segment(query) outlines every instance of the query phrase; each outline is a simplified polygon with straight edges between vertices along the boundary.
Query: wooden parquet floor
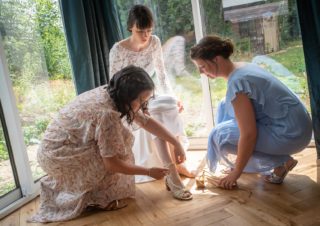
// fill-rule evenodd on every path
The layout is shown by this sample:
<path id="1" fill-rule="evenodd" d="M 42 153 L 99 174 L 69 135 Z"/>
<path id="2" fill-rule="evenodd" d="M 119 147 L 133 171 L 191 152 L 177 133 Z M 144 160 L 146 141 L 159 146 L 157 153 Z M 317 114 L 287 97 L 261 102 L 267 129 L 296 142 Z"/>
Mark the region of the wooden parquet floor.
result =
<path id="1" fill-rule="evenodd" d="M 298 225 L 313 226 L 320 225 L 320 163 L 317 164 L 315 148 L 308 148 L 295 156 L 299 161 L 298 165 L 291 171 L 282 185 L 274 185 L 265 183 L 259 174 L 243 174 L 238 182 L 239 190 L 228 191 L 210 186 L 203 190 L 196 190 L 195 179 L 184 179 L 184 183 L 190 188 L 195 198 L 191 201 L 181 201 L 173 199 L 170 193 L 165 189 L 164 180 L 136 185 L 136 198 L 128 201 L 128 207 L 115 211 L 91 211 L 72 221 L 46 224 L 52 226 L 60 225 L 67 226 L 105 226 L 110 225 L 114 226 L 121 225 L 135 226 L 142 225 L 163 226 L 184 225 L 206 225 L 245 226 L 252 225 L 256 226 L 289 225 Z M 43 224 L 26 223 L 26 219 L 35 213 L 39 203 L 39 197 L 0 221 L 1 226 L 37 226 Z M 189 151 L 188 155 L 189 161 L 201 168 L 205 166 L 205 151 Z"/>

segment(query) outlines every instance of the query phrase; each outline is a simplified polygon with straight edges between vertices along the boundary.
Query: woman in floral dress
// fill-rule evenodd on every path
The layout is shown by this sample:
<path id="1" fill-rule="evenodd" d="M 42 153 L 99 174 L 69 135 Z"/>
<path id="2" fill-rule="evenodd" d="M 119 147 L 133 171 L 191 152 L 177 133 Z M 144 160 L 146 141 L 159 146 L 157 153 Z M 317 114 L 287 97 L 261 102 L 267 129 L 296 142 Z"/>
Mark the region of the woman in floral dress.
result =
<path id="1" fill-rule="evenodd" d="M 135 123 L 172 144 L 175 148 L 177 162 L 183 162 L 185 158 L 183 149 L 176 137 L 169 132 L 156 121 L 143 113 L 149 100 L 153 95 L 154 83 L 143 69 L 129 65 L 114 75 L 110 82 L 109 86 L 101 86 L 77 96 L 75 100 L 64 107 L 48 127 L 38 151 L 38 162 L 47 174 L 41 181 L 40 206 L 38 213 L 29 221 L 42 222 L 63 221 L 72 219 L 78 216 L 89 206 L 93 206 L 107 210 L 114 210 L 126 206 L 125 198 L 134 197 L 135 191 L 134 179 L 133 175 L 147 175 L 157 179 L 163 178 L 169 171 L 164 168 L 148 168 L 134 165 L 134 157 L 131 149 L 134 141 L 130 126 Z M 169 153 L 162 153 L 169 157 Z"/>

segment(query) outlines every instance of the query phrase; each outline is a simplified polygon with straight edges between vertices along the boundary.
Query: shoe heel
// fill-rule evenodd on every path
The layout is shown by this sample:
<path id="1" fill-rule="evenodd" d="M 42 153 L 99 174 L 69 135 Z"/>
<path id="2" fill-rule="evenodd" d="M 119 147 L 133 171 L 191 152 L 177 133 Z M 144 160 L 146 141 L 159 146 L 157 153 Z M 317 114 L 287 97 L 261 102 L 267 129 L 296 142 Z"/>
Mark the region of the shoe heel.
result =
<path id="1" fill-rule="evenodd" d="M 172 182 L 171 179 L 171 178 L 166 177 L 165 182 L 168 191 L 172 191 L 171 192 L 173 196 L 173 197 L 179 200 L 191 200 L 193 197 L 191 193 L 183 187 L 179 187 Z M 172 186 L 172 188 L 169 187 Z"/>
<path id="2" fill-rule="evenodd" d="M 171 191 L 171 190 L 168 184 L 167 179 L 166 177 L 165 182 L 165 183 L 167 191 Z"/>

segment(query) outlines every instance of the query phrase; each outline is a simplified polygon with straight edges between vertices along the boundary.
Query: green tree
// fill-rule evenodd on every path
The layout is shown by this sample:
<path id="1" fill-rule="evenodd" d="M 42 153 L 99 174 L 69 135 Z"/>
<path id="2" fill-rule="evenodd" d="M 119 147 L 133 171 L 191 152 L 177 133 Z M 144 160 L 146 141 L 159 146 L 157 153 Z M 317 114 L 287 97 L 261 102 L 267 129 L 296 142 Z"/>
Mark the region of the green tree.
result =
<path id="1" fill-rule="evenodd" d="M 7 160 L 9 158 L 6 144 L 4 134 L 2 129 L 0 126 L 0 162 L 4 160 Z"/>
<path id="2" fill-rule="evenodd" d="M 124 36 L 127 37 L 131 34 L 126 30 L 127 17 L 129 9 L 136 4 L 142 4 L 147 6 L 152 10 L 155 22 L 155 32 L 163 42 L 169 38 L 176 35 L 181 35 L 190 31 L 194 30 L 191 1 L 189 0 L 138 0 L 134 1 L 122 0 L 117 0 L 117 4 L 120 17 L 120 21 L 123 28 Z"/>
<path id="3" fill-rule="evenodd" d="M 279 16 L 279 25 L 280 35 L 281 37 L 280 42 L 281 48 L 286 48 L 290 42 L 298 40 L 300 40 L 300 28 L 298 20 L 298 14 L 296 4 L 296 0 L 288 0 L 288 6 L 287 4 L 288 13 L 283 14 Z"/>
<path id="4" fill-rule="evenodd" d="M 26 1 L 0 1 L 0 29 L 8 66 L 9 67 L 10 75 L 14 85 L 19 84 L 33 82 L 36 78 L 37 74 L 41 74 L 41 55 L 40 46 L 34 41 L 38 39 L 37 35 L 32 28 L 34 25 L 34 10 L 33 3 Z M 31 74 L 31 70 L 35 70 L 35 73 Z"/>
<path id="5" fill-rule="evenodd" d="M 173 36 L 177 35 L 181 35 L 189 32 L 194 30 L 193 16 L 192 11 L 191 0 L 173 0 L 169 1 L 165 0 L 157 0 L 158 21 L 158 25 L 161 29 L 160 34 L 161 32 L 162 40 L 164 41 Z"/>
<path id="6" fill-rule="evenodd" d="M 62 24 L 60 18 L 60 13 L 57 1 L 55 0 L 35 0 L 36 10 L 36 15 L 35 19 L 36 23 L 36 26 L 41 38 L 40 41 L 42 44 L 44 51 L 45 60 L 47 67 L 48 72 L 51 79 L 57 78 L 70 79 L 71 75 L 70 66 L 65 42 L 65 38 L 63 32 Z"/>
<path id="7" fill-rule="evenodd" d="M 229 37 L 232 35 L 231 24 L 228 22 L 224 20 L 222 1 L 223 0 L 202 0 L 202 6 L 204 18 L 203 24 L 205 25 L 205 34 L 209 35 L 210 34 L 217 34 L 222 36 Z"/>

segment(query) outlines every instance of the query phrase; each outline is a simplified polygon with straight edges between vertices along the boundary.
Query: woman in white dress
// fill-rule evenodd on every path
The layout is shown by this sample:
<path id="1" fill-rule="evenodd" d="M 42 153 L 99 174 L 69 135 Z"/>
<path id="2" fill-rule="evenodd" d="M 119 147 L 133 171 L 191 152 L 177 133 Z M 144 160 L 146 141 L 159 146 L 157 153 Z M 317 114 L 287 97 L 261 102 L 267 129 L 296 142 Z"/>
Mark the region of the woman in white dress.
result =
<path id="1" fill-rule="evenodd" d="M 151 11 L 146 6 L 140 5 L 134 5 L 131 9 L 129 13 L 127 26 L 132 35 L 128 38 L 116 43 L 110 51 L 109 59 L 110 65 L 110 74 L 111 78 L 117 71 L 128 65 L 134 65 L 143 68 L 151 76 L 156 75 L 158 80 L 159 85 L 156 89 L 156 95 L 154 99 L 149 102 L 149 114 L 159 121 L 179 139 L 186 150 L 188 146 L 188 141 L 184 132 L 182 121 L 179 115 L 183 108 L 180 102 L 175 99 L 172 89 L 166 75 L 162 53 L 161 43 L 158 37 L 152 34 L 152 31 L 154 23 Z M 162 140 L 154 136 L 143 130 L 139 129 L 134 133 L 135 139 L 135 143 L 133 149 L 136 164 L 144 166 L 156 165 L 161 166 L 169 164 L 164 161 L 160 153 L 162 149 L 170 149 L 170 145 Z M 175 166 L 170 166 L 173 170 L 190 177 L 195 177 L 194 173 L 188 171 L 182 163 Z M 152 180 L 153 178 L 137 176 L 135 182 L 144 182 Z M 183 186 L 179 177 L 172 179 L 177 186 Z M 166 95 L 159 95 L 159 93 L 164 94 Z"/>

